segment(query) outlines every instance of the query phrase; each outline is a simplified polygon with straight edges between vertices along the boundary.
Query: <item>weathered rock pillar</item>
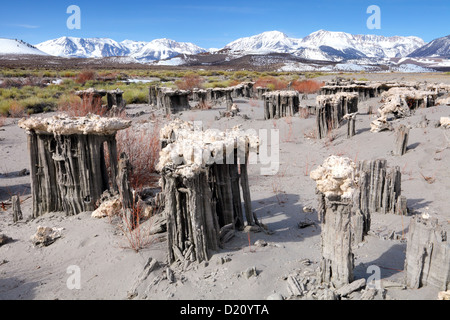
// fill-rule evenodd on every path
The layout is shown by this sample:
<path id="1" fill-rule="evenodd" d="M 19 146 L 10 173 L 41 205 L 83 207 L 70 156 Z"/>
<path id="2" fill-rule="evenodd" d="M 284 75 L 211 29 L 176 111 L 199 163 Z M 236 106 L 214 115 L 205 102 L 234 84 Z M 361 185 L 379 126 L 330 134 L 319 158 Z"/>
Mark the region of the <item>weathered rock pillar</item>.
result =
<path id="1" fill-rule="evenodd" d="M 123 91 L 119 89 L 108 91 L 107 92 L 107 110 L 110 111 L 115 105 L 118 110 L 123 110 L 126 106 L 125 102 L 123 98 Z"/>
<path id="2" fill-rule="evenodd" d="M 394 143 L 393 155 L 400 156 L 404 155 L 406 153 L 407 149 L 409 134 L 410 129 L 404 125 L 400 125 L 396 130 L 395 142 Z"/>
<path id="3" fill-rule="evenodd" d="M 185 260 L 201 262 L 209 259 L 211 252 L 219 249 L 220 238 L 219 234 L 220 230 L 214 208 L 214 202 L 210 201 L 212 199 L 211 192 L 208 183 L 207 173 L 201 172 L 192 176 L 186 177 L 170 174 L 166 172 L 164 175 L 164 192 L 166 201 L 165 205 L 167 217 L 168 239 L 168 254 L 169 262 L 172 263 L 178 260 L 184 262 Z"/>
<path id="4" fill-rule="evenodd" d="M 158 88 L 155 86 L 150 86 L 149 89 L 149 105 L 152 106 L 157 106 L 158 102 L 158 98 L 157 100 L 158 94 Z"/>
<path id="5" fill-rule="evenodd" d="M 13 220 L 14 223 L 18 222 L 18 221 L 23 219 L 23 215 L 21 209 L 19 196 L 15 195 L 16 196 L 12 196 L 11 200 L 12 202 Z"/>
<path id="6" fill-rule="evenodd" d="M 318 196 L 318 212 L 319 218 L 322 224 L 321 241 L 322 260 L 321 261 L 319 274 L 322 282 L 331 283 L 336 287 L 340 287 L 353 281 L 354 257 L 352 251 L 352 243 L 354 242 L 353 229 L 352 225 L 354 212 L 353 208 L 354 202 L 355 191 L 357 191 L 358 175 L 356 164 L 348 158 L 334 156 L 330 156 L 316 169 L 311 172 L 310 177 L 315 180 L 317 185 L 316 192 Z"/>
<path id="7" fill-rule="evenodd" d="M 356 117 L 357 113 L 354 113 L 350 114 L 346 114 L 343 118 L 347 120 L 347 138 L 349 138 L 353 137 L 356 133 Z"/>
<path id="8" fill-rule="evenodd" d="M 221 228 L 231 228 L 240 231 L 244 226 L 244 219 L 241 192 L 244 200 L 245 217 L 248 225 L 259 224 L 253 216 L 247 170 L 247 161 L 250 150 L 256 150 L 260 143 L 256 136 L 250 136 L 236 128 L 231 132 L 221 133 L 216 130 L 195 130 L 191 124 L 179 121 L 174 121 L 161 130 L 161 138 L 166 146 L 162 150 L 157 169 L 162 174 L 162 184 L 166 202 L 165 209 L 168 220 L 169 262 L 182 261 L 187 260 L 200 262 L 209 259 L 211 252 L 217 249 L 220 244 Z"/>
<path id="9" fill-rule="evenodd" d="M 300 105 L 300 99 L 299 95 L 297 91 L 275 91 L 271 92 L 267 92 L 263 94 L 264 102 L 264 110 L 265 120 L 272 119 L 277 119 L 282 117 L 286 117 L 293 116 L 299 111 Z"/>
<path id="10" fill-rule="evenodd" d="M 320 278 L 322 282 L 331 283 L 336 287 L 340 287 L 353 281 L 354 257 L 352 250 L 352 235 L 351 220 L 352 202 L 348 199 L 343 200 L 339 197 L 325 197 L 325 209 L 323 217 L 321 238 L 322 258 L 320 265 Z"/>
<path id="11" fill-rule="evenodd" d="M 414 289 L 417 289 L 423 286 L 431 285 L 436 287 L 440 290 L 445 291 L 450 289 L 450 243 L 447 237 L 447 231 L 443 226 L 438 223 L 437 219 L 426 217 L 415 216 L 411 220 L 407 240 L 407 244 L 405 264 L 405 273 L 407 286 Z"/>
<path id="12" fill-rule="evenodd" d="M 31 181 L 33 200 L 33 217 L 35 218 L 49 212 L 64 211 L 68 215 L 75 215 L 85 211 L 95 211 L 95 205 L 105 190 L 117 191 L 116 177 L 117 167 L 117 150 L 115 137 L 116 131 L 130 127 L 132 122 L 114 118 L 103 118 L 99 116 L 91 115 L 86 117 L 76 118 L 55 117 L 51 118 L 35 118 L 23 119 L 19 121 L 19 126 L 28 132 L 28 146 L 31 163 Z M 109 177 L 106 167 L 105 146 L 109 153 L 109 167 L 111 173 Z"/>
<path id="13" fill-rule="evenodd" d="M 358 94 L 354 93 L 343 93 L 339 93 L 332 95 L 319 95 L 316 99 L 317 106 L 316 111 L 316 126 L 319 139 L 325 138 L 330 130 L 339 128 L 341 122 L 347 114 L 358 113 Z"/>
<path id="14" fill-rule="evenodd" d="M 367 180 L 361 185 L 362 200 L 361 205 L 362 210 L 372 213 L 389 213 L 402 215 L 406 215 L 406 201 L 401 195 L 401 172 L 399 167 L 394 167 L 388 170 L 387 166 L 387 162 L 384 158 L 371 161 L 362 161 L 359 166 L 360 172 L 365 172 Z"/>

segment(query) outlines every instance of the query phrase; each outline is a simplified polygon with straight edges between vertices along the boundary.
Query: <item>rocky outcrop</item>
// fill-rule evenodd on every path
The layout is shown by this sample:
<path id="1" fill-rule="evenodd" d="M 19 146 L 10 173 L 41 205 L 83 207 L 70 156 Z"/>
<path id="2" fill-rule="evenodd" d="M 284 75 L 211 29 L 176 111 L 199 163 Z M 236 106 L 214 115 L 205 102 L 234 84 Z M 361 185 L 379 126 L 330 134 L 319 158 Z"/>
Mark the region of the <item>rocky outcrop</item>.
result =
<path id="1" fill-rule="evenodd" d="M 92 115 L 85 117 L 75 118 L 55 117 L 46 119 L 40 118 L 21 119 L 19 126 L 28 132 L 28 147 L 31 164 L 31 181 L 33 200 L 33 217 L 35 218 L 49 212 L 62 211 L 69 215 L 75 215 L 82 212 L 95 210 L 95 205 L 105 190 L 117 191 L 116 177 L 117 167 L 117 151 L 115 135 L 117 131 L 131 126 L 131 121 L 115 118 L 104 118 Z M 106 168 L 105 147 L 109 154 L 109 173 Z"/>
<path id="2" fill-rule="evenodd" d="M 284 117 L 291 117 L 298 113 L 300 106 L 300 97 L 298 91 L 289 91 L 276 91 L 268 92 L 263 94 L 264 104 L 264 116 L 265 120 L 272 119 L 278 119 Z"/>
<path id="3" fill-rule="evenodd" d="M 316 99 L 317 106 L 316 111 L 316 126 L 319 139 L 326 137 L 329 132 L 340 127 L 345 115 L 358 112 L 358 95 L 354 93 L 347 93 L 339 93 L 332 95 L 319 95 Z"/>
<path id="4" fill-rule="evenodd" d="M 411 219 L 408 233 L 405 264 L 406 285 L 411 288 L 417 289 L 423 286 L 431 285 L 444 291 L 450 289 L 450 244 L 447 237 L 447 229 L 434 218 L 416 216 Z"/>
<path id="5" fill-rule="evenodd" d="M 221 228 L 231 224 L 233 228 L 240 229 L 244 227 L 244 215 L 241 199 L 241 192 L 244 201 L 245 217 L 248 225 L 258 224 L 251 209 L 251 201 L 247 169 L 249 153 L 258 149 L 259 143 L 259 137 L 244 132 L 237 128 L 224 132 L 211 129 L 204 131 L 190 123 L 183 122 L 178 120 L 167 125 L 161 131 L 160 137 L 165 148 L 162 149 L 157 169 L 162 175 L 161 184 L 164 195 L 167 220 L 169 259 L 171 263 L 178 261 L 196 261 L 201 262 L 209 259 L 211 252 L 217 250 L 221 242 Z"/>
<path id="6" fill-rule="evenodd" d="M 61 238 L 63 229 L 61 229 L 46 227 L 38 226 L 37 231 L 31 238 L 32 243 L 36 246 L 45 247 L 50 245 L 56 241 L 57 239 Z"/>

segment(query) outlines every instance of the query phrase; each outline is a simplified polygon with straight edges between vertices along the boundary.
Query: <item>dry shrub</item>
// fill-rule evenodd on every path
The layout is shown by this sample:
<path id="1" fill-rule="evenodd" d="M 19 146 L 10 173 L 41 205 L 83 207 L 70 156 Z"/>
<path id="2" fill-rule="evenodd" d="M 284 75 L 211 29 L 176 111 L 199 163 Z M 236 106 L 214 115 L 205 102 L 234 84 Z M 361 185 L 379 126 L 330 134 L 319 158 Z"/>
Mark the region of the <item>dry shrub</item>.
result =
<path id="1" fill-rule="evenodd" d="M 292 119 L 289 115 L 288 117 L 285 117 L 285 121 L 288 127 L 288 131 L 287 132 L 284 140 L 282 141 L 285 142 L 294 142 L 293 133 L 293 128 Z"/>
<path id="2" fill-rule="evenodd" d="M 2 127 L 6 125 L 6 117 L 0 114 L 0 127 Z"/>
<path id="3" fill-rule="evenodd" d="M 201 110 L 208 110 L 212 109 L 212 103 L 205 100 L 198 102 L 197 108 Z"/>
<path id="4" fill-rule="evenodd" d="M 42 88 L 46 87 L 44 80 L 40 77 L 29 77 L 25 79 L 24 78 L 23 85 L 26 86 L 38 87 Z"/>
<path id="5" fill-rule="evenodd" d="M 150 246 L 155 241 L 151 233 L 151 229 L 154 223 L 152 217 L 162 212 L 160 207 L 156 210 L 154 209 L 148 211 L 149 206 L 143 204 L 141 200 L 134 197 L 131 209 L 123 210 L 121 207 L 116 214 L 108 216 L 111 224 L 115 224 L 122 233 L 127 243 L 122 248 L 127 249 L 131 249 L 137 252 Z"/>
<path id="6" fill-rule="evenodd" d="M 325 84 L 324 82 L 320 82 L 313 80 L 305 80 L 301 81 L 295 80 L 292 84 L 292 88 L 297 91 L 301 93 L 310 94 L 317 93 Z"/>
<path id="7" fill-rule="evenodd" d="M 317 131 L 316 129 L 312 129 L 312 130 L 305 132 L 304 133 L 304 137 L 307 139 L 315 139 L 313 140 L 317 139 L 318 133 L 317 135 Z"/>
<path id="8" fill-rule="evenodd" d="M 287 88 L 288 86 L 288 82 L 284 80 L 271 76 L 263 76 L 265 77 L 260 77 L 255 83 L 254 87 L 260 87 L 267 88 L 271 90 L 282 90 Z"/>
<path id="9" fill-rule="evenodd" d="M 22 81 L 17 79 L 18 80 L 12 79 L 4 79 L 2 83 L 0 84 L 0 88 L 6 89 L 15 88 L 21 88 L 23 85 Z"/>
<path id="10" fill-rule="evenodd" d="M 102 108 L 102 102 L 101 98 L 94 98 L 94 96 L 86 96 L 82 99 L 75 95 L 62 96 L 58 104 L 58 110 L 67 114 L 72 117 L 80 117 L 85 116 L 89 114 L 94 114 L 102 116 L 106 115 L 106 108 Z"/>
<path id="11" fill-rule="evenodd" d="M 16 101 L 12 101 L 9 108 L 9 115 L 13 118 L 21 118 L 25 116 L 25 108 L 23 105 Z"/>
<path id="12" fill-rule="evenodd" d="M 229 83 L 230 88 L 231 87 L 236 86 L 242 83 L 240 82 L 242 81 L 237 80 L 233 79 L 235 80 L 231 80 Z"/>
<path id="13" fill-rule="evenodd" d="M 116 137 L 117 143 L 118 155 L 124 152 L 128 155 L 130 163 L 132 167 L 132 171 L 130 175 L 130 183 L 133 189 L 137 190 L 143 187 L 155 185 L 157 179 L 155 175 L 155 167 L 159 159 L 160 146 L 159 133 L 160 128 L 158 124 L 156 124 L 152 127 L 144 127 L 138 128 L 132 127 L 128 129 L 119 131 Z"/>
<path id="14" fill-rule="evenodd" d="M 175 82 L 176 86 L 181 90 L 191 90 L 191 91 L 196 88 L 201 89 L 203 86 L 204 79 L 197 74 L 195 73 L 187 73 L 182 79 Z"/>
<path id="15" fill-rule="evenodd" d="M 141 219 L 144 210 L 143 207 L 138 204 L 134 200 L 133 207 L 129 213 L 123 213 L 123 219 L 122 217 L 123 224 L 119 226 L 125 237 L 128 243 L 130 249 L 133 249 L 136 253 L 147 247 L 151 244 L 151 238 L 149 233 L 150 232 L 146 233 L 141 230 Z"/>
<path id="16" fill-rule="evenodd" d="M 108 71 L 104 72 L 101 72 L 97 75 L 97 79 L 100 81 L 106 82 L 107 81 L 114 81 L 118 79 L 119 73 L 117 72 L 113 72 Z"/>
<path id="17" fill-rule="evenodd" d="M 76 77 L 75 82 L 79 84 L 84 84 L 88 81 L 96 80 L 97 76 L 96 72 L 89 70 L 84 70 Z"/>

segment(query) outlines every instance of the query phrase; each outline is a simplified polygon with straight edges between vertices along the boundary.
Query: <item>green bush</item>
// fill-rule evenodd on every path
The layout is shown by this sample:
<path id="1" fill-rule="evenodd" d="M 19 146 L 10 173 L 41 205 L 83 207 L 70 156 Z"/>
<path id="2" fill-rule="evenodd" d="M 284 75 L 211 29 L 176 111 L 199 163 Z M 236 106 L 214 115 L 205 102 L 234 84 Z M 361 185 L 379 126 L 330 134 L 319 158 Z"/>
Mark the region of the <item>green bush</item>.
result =
<path id="1" fill-rule="evenodd" d="M 127 104 L 144 104 L 148 103 L 148 90 L 138 89 L 140 88 L 136 88 L 134 89 L 130 89 L 124 90 L 124 94 L 123 96 Z"/>

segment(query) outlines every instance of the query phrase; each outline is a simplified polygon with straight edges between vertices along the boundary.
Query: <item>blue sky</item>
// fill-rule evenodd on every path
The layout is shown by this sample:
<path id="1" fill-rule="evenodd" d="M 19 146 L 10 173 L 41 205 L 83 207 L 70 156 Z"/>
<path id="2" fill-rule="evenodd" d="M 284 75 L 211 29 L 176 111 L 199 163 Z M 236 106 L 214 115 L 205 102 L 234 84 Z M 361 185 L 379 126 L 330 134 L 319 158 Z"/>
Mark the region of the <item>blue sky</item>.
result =
<path id="1" fill-rule="evenodd" d="M 450 34 L 450 0 L 370 0 L 331 0 L 287 1 L 281 0 L 211 1 L 174 1 L 130 0 L 126 1 L 44 0 L 35 1 L 14 0 L 1 2 L 0 37 L 21 39 L 32 44 L 63 36 L 86 37 L 105 37 L 120 41 L 125 39 L 147 41 L 159 38 L 169 38 L 177 41 L 192 42 L 204 48 L 220 48 L 237 38 L 250 36 L 266 31 L 276 30 L 281 31 L 292 37 L 301 38 L 317 30 L 343 31 L 355 34 L 376 34 L 388 36 L 398 35 L 403 36 L 416 35 L 427 41 Z M 69 5 L 78 5 L 81 10 L 81 30 L 69 30 L 65 24 L 69 16 L 66 12 Z M 381 29 L 368 29 L 366 23 L 370 15 L 365 12 L 370 5 L 378 5 L 381 10 Z"/>

